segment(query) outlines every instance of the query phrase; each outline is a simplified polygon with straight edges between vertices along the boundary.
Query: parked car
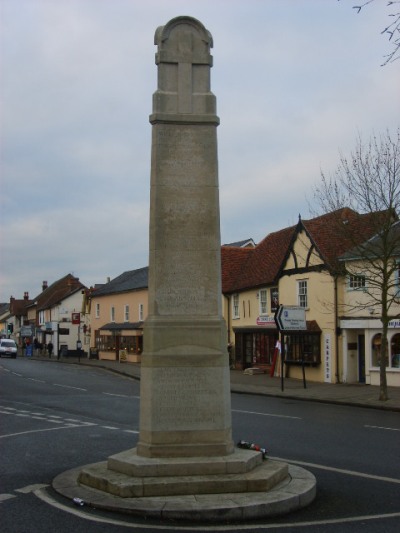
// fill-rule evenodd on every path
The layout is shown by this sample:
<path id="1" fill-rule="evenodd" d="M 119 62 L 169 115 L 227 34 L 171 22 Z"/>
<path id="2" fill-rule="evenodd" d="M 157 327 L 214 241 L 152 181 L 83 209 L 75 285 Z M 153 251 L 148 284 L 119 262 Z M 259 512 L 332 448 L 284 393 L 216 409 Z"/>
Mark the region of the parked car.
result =
<path id="1" fill-rule="evenodd" d="M 10 339 L 1 339 L 0 342 L 0 357 L 3 356 L 9 356 L 13 358 L 17 358 L 17 346 L 14 340 Z"/>

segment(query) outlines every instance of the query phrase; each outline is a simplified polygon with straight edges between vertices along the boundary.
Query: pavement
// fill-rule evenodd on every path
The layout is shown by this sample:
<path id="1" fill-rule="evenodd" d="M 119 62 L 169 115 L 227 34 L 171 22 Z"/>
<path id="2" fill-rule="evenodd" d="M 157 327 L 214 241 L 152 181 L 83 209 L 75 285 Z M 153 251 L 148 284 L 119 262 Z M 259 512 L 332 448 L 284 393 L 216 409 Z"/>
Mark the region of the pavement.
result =
<path id="1" fill-rule="evenodd" d="M 301 379 L 284 378 L 283 389 L 280 377 L 270 377 L 267 373 L 257 374 L 249 374 L 239 370 L 231 370 L 230 374 L 231 380 L 231 391 L 235 393 L 250 394 L 318 402 L 372 408 L 400 412 L 400 387 L 388 387 L 388 401 L 379 401 L 379 387 L 370 385 L 356 383 L 352 384 L 342 383 L 338 384 L 306 382 L 306 389 Z M 102 368 L 136 379 L 140 380 L 140 364 L 123 362 L 83 358 L 79 359 L 75 357 L 62 357 L 58 359 L 54 356 L 50 359 L 46 356 L 34 356 L 30 359 L 37 361 L 50 361 L 61 364 L 77 364 L 84 366 Z"/>

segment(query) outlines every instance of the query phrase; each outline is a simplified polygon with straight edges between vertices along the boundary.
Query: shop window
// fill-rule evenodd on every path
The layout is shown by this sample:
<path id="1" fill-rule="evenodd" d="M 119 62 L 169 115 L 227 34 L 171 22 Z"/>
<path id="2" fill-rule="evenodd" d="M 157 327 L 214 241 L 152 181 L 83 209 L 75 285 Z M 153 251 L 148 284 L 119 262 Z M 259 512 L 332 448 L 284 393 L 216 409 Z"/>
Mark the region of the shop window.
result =
<path id="1" fill-rule="evenodd" d="M 372 340 L 372 360 L 371 362 L 373 367 L 379 367 L 380 365 L 381 356 L 382 350 L 382 335 L 379 333 L 374 336 Z M 386 366 L 388 366 L 388 361 L 386 361 Z"/>
<path id="2" fill-rule="evenodd" d="M 398 298 L 400 298 L 400 261 L 397 261 L 396 265 L 395 276 L 395 296 Z"/>
<path id="3" fill-rule="evenodd" d="M 285 340 L 285 361 L 293 363 L 301 363 L 303 359 L 306 364 L 321 364 L 321 348 L 320 333 L 307 333 L 299 334 L 294 334 L 286 335 Z"/>
<path id="4" fill-rule="evenodd" d="M 96 336 L 96 347 L 99 351 L 108 352 L 115 352 L 116 348 L 116 341 L 115 336 L 111 335 L 100 335 Z"/>
<path id="5" fill-rule="evenodd" d="M 392 338 L 390 343 L 391 349 L 390 353 L 391 361 L 391 367 L 394 368 L 400 368 L 400 333 L 396 333 Z"/>
<path id="6" fill-rule="evenodd" d="M 128 353 L 140 354 L 142 350 L 142 340 L 143 340 L 142 336 L 122 336 L 120 339 L 120 349 L 124 349 Z"/>

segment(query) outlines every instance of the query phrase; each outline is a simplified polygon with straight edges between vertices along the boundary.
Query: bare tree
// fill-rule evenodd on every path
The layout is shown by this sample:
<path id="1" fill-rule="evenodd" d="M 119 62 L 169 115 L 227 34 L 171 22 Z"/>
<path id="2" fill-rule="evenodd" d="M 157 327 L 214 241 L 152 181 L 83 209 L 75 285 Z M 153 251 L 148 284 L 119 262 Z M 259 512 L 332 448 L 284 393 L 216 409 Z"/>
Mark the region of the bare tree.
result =
<path id="1" fill-rule="evenodd" d="M 389 41 L 393 47 L 391 52 L 383 57 L 385 58 L 382 66 L 386 65 L 400 58 L 400 0 L 384 0 L 389 11 L 389 24 L 384 27 L 381 31 L 381 34 L 387 36 Z M 362 12 L 363 8 L 376 1 L 377 0 L 365 0 L 361 4 L 352 6 L 358 13 Z"/>
<path id="2" fill-rule="evenodd" d="M 328 176 L 321 172 L 321 183 L 314 190 L 314 205 L 325 213 L 335 211 L 341 215 L 335 223 L 338 231 L 344 236 L 350 245 L 345 256 L 345 274 L 355 276 L 357 273 L 351 265 L 355 262 L 363 266 L 367 282 L 363 290 L 363 301 L 358 304 L 360 308 L 379 307 L 382 324 L 382 339 L 380 363 L 380 400 L 388 400 L 386 373 L 386 363 L 388 356 L 388 348 L 387 337 L 389 322 L 399 316 L 398 312 L 400 300 L 399 288 L 400 246 L 400 223 L 397 216 L 400 211 L 400 129 L 392 136 L 389 131 L 378 137 L 374 137 L 366 144 L 358 137 L 355 150 L 347 157 L 341 154 L 339 164 L 333 175 Z M 364 215 L 368 225 L 366 236 L 360 235 L 360 225 L 344 223 L 343 211 L 345 207 Z"/>

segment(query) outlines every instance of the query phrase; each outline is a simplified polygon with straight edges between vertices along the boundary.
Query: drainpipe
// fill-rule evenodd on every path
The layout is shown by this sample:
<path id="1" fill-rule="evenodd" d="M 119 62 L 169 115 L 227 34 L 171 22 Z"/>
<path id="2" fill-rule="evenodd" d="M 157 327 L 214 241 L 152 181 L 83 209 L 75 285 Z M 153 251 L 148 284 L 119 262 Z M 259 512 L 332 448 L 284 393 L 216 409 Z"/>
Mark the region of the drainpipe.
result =
<path id="1" fill-rule="evenodd" d="M 335 352 L 336 366 L 336 370 L 335 375 L 337 385 L 340 383 L 339 362 L 339 342 L 340 330 L 338 316 L 338 278 L 339 277 L 335 276 L 334 281 L 334 312 L 335 334 Z"/>

